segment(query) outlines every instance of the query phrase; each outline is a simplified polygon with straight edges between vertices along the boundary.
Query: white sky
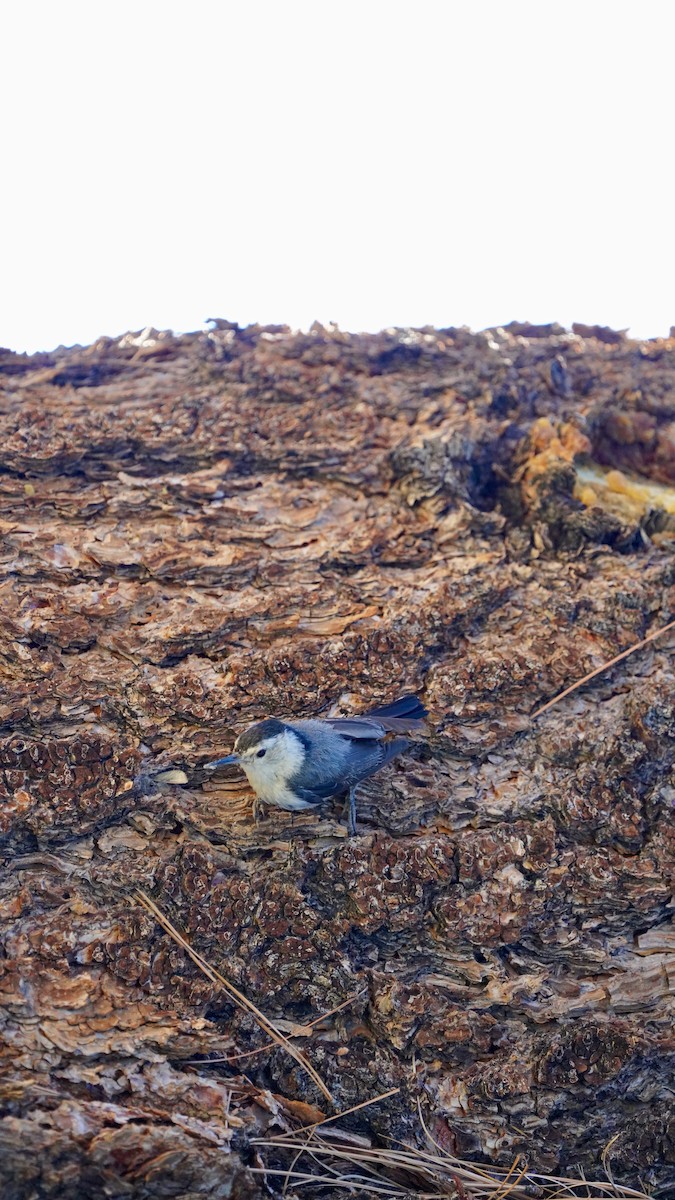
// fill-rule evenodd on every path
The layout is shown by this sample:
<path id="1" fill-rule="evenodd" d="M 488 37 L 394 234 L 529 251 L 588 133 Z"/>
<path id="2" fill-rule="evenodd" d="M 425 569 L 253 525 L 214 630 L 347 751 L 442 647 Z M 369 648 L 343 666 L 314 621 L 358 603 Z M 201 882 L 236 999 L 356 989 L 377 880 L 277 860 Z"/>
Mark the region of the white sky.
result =
<path id="1" fill-rule="evenodd" d="M 391 324 L 483 327 L 518 320 L 600 323 L 629 328 L 639 336 L 664 335 L 675 321 L 674 141 L 675 7 L 669 0 L 407 0 L 190 0 L 45 0 L 5 5 L 2 22 L 0 213 L 3 233 L 0 267 L 0 344 L 19 350 L 46 349 L 151 325 L 188 331 L 213 316 L 307 327 L 314 318 L 353 330 L 375 330 Z"/>

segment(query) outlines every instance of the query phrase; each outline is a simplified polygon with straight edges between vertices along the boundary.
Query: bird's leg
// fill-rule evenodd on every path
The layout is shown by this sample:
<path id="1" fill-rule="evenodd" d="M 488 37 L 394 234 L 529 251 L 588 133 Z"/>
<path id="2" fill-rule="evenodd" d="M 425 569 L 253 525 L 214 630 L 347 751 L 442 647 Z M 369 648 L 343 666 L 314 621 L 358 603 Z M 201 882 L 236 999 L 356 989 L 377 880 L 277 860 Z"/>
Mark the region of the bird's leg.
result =
<path id="1" fill-rule="evenodd" d="M 351 787 L 349 793 L 349 804 L 348 831 L 350 836 L 354 836 L 356 833 L 356 787 Z"/>
<path id="2" fill-rule="evenodd" d="M 254 824 L 257 825 L 259 824 L 262 814 L 262 808 L 261 803 L 259 799 L 256 794 L 253 800 L 252 804 L 253 810 L 253 816 Z"/>

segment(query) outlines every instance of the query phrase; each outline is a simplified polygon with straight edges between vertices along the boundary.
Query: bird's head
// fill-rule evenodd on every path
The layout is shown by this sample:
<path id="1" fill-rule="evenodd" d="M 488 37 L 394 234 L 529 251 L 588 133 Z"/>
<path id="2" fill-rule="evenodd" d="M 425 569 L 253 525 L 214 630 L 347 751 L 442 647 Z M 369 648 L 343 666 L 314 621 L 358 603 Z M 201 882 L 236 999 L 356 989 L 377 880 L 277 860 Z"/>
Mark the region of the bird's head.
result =
<path id="1" fill-rule="evenodd" d="M 257 723 L 240 735 L 235 744 L 234 753 L 206 765 L 208 769 L 227 764 L 237 764 L 243 769 L 251 786 L 258 796 L 273 799 L 278 792 L 284 790 L 290 780 L 301 767 L 305 757 L 305 748 L 302 741 L 290 726 L 273 717 Z"/>

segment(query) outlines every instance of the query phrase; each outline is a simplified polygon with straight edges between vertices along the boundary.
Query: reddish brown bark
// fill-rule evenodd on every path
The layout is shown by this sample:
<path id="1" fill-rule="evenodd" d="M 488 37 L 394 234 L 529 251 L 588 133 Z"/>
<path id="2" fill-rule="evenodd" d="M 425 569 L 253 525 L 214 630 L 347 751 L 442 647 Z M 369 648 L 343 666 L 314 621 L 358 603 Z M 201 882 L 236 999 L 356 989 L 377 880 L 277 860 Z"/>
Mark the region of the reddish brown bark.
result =
<path id="1" fill-rule="evenodd" d="M 675 733 L 672 640 L 655 643 L 532 722 L 529 715 L 549 697 L 674 615 L 673 531 L 675 340 L 640 344 L 603 330 L 519 327 L 477 335 L 460 330 L 351 336 L 332 331 L 240 330 L 223 321 L 210 333 L 130 337 L 29 359 L 0 351 L 4 403 L 0 422 L 2 886 L 0 1174 L 8 1196 L 262 1196 L 251 1136 L 306 1120 L 326 1102 L 296 1064 L 278 1049 L 229 1064 L 194 1063 L 248 1052 L 269 1040 L 197 968 L 132 898 L 137 887 L 149 892 L 199 951 L 288 1032 L 353 996 L 352 1004 L 298 1041 L 344 1109 L 395 1086 L 399 1093 L 343 1122 L 373 1139 L 421 1140 L 417 1102 L 438 1135 L 464 1157 L 505 1164 L 521 1153 L 539 1170 L 597 1172 L 608 1140 L 615 1177 L 675 1187 L 673 833 Z M 208 780 L 201 767 L 260 715 L 353 711 L 418 690 L 432 712 L 432 735 L 361 788 L 359 836 L 348 841 L 339 806 L 308 815 L 271 812 L 255 827 L 248 794 L 235 778 Z M 639 471 L 663 490 L 603 488 L 602 466 Z M 153 783 L 153 772 L 168 764 L 186 770 L 185 787 Z"/>

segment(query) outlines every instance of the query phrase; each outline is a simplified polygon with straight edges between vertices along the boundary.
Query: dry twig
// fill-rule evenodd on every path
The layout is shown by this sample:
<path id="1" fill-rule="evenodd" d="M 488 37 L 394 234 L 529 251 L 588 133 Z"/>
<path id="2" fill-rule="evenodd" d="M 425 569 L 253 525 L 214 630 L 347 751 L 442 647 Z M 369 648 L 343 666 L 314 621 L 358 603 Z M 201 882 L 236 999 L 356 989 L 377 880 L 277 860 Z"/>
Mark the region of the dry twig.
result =
<path id="1" fill-rule="evenodd" d="M 671 621 L 664 626 L 654 631 L 638 642 L 587 674 L 530 714 L 533 720 L 587 683 L 668 631 L 675 628 L 675 621 Z"/>
<path id="2" fill-rule="evenodd" d="M 268 1042 L 262 1046 L 252 1050 L 229 1056 L 221 1056 L 213 1058 L 194 1060 L 186 1060 L 185 1065 L 209 1066 L 224 1063 L 230 1064 L 251 1058 L 274 1048 L 275 1042 Z M 348 1007 L 365 994 L 365 990 L 355 994 L 339 1004 L 323 1013 L 306 1024 L 307 1031 L 320 1025 L 323 1021 Z"/>
<path id="3" fill-rule="evenodd" d="M 364 1108 L 369 1107 L 400 1092 L 400 1088 L 396 1087 L 376 1096 L 361 1102 L 347 1109 L 309 1125 L 300 1127 L 295 1133 L 298 1135 L 316 1130 L 332 1122 L 340 1119 Z M 288 1135 L 282 1134 L 278 1136 L 283 1140 Z"/>
<path id="4" fill-rule="evenodd" d="M 334 1099 L 318 1073 L 307 1059 L 241 991 L 214 968 L 196 951 L 148 895 L 139 889 L 135 894 L 136 901 L 146 909 L 201 970 L 211 982 L 218 984 L 227 992 L 241 1009 L 253 1014 L 261 1028 L 272 1038 L 273 1042 L 280 1046 L 306 1071 L 329 1102 L 334 1105 Z"/>

